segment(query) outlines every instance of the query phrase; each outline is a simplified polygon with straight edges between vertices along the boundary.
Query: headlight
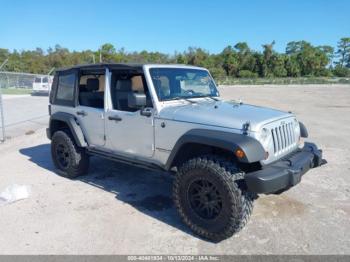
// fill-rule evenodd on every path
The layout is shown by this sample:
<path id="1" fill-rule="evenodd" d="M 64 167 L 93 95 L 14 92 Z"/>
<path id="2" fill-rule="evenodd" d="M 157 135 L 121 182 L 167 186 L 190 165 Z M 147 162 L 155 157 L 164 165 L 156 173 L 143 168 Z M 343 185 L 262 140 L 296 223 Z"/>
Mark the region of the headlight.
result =
<path id="1" fill-rule="evenodd" d="M 304 147 L 304 142 L 300 135 L 300 125 L 299 120 L 298 122 L 295 118 L 294 121 L 294 130 L 295 134 L 298 134 L 297 139 L 297 144 L 299 147 L 300 148 Z"/>
<path id="2" fill-rule="evenodd" d="M 263 159 L 267 160 L 269 158 L 269 154 L 268 150 L 270 142 L 271 143 L 270 139 L 271 141 L 270 135 L 271 137 L 271 131 L 267 128 L 262 128 L 259 135 L 260 137 L 260 141 L 263 146 L 265 150 L 265 158 Z"/>

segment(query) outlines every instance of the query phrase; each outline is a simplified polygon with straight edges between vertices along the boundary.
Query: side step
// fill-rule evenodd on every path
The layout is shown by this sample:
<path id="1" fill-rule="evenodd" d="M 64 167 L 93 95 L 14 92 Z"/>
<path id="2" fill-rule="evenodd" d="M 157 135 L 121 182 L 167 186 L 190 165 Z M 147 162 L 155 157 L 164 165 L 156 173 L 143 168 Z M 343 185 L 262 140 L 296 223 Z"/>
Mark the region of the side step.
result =
<path id="1" fill-rule="evenodd" d="M 113 154 L 104 152 L 104 151 L 93 149 L 87 149 L 88 153 L 91 155 L 93 155 L 105 158 L 113 161 L 122 163 L 142 168 L 154 171 L 162 171 L 162 172 L 166 171 L 164 167 L 163 169 L 162 167 L 155 164 L 143 161 L 137 159 L 133 159 L 127 158 L 123 156 Z"/>

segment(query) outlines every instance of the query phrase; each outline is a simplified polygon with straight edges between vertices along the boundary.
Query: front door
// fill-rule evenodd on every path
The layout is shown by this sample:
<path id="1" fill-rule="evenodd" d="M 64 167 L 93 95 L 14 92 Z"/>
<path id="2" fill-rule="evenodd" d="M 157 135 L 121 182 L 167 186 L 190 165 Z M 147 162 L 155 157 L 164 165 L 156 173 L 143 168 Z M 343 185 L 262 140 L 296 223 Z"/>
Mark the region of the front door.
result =
<path id="1" fill-rule="evenodd" d="M 141 110 L 128 107 L 128 94 L 133 92 L 144 93 L 148 97 L 148 91 L 143 75 L 118 74 L 118 72 L 112 72 L 110 91 L 112 104 L 112 108 L 107 111 L 105 116 L 106 126 L 106 147 L 115 152 L 126 156 L 139 158 L 149 158 L 153 156 L 154 148 L 154 137 L 153 116 L 147 116 L 141 115 Z M 149 110 L 152 111 L 152 104 L 148 98 L 149 104 Z"/>

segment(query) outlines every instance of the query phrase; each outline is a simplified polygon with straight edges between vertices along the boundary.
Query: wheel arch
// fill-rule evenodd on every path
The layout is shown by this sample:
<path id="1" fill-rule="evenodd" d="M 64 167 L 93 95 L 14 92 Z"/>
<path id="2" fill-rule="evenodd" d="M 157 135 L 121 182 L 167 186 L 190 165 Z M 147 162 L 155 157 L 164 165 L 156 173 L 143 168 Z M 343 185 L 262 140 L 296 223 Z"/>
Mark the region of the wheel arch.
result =
<path id="1" fill-rule="evenodd" d="M 50 116 L 49 127 L 47 134 L 49 139 L 51 139 L 51 138 L 56 131 L 64 129 L 68 129 L 72 135 L 76 143 L 79 147 L 86 147 L 87 145 L 84 135 L 80 126 L 79 125 L 75 116 L 68 113 L 60 112 L 56 112 L 58 113 L 55 113 Z"/>
<path id="2" fill-rule="evenodd" d="M 305 125 L 301 122 L 299 122 L 300 132 L 300 136 L 304 138 L 308 138 L 308 131 Z"/>
<path id="3" fill-rule="evenodd" d="M 265 151 L 261 144 L 255 139 L 242 134 L 238 134 L 215 130 L 194 129 L 189 131 L 179 138 L 170 154 L 165 167 L 168 170 L 175 166 L 187 157 L 198 155 L 198 153 L 204 154 L 209 153 L 213 153 L 212 150 L 222 153 L 227 153 L 239 162 L 247 164 L 248 163 L 254 163 L 264 159 L 265 155 Z M 245 154 L 244 158 L 238 159 L 235 155 L 236 149 L 241 149 Z"/>

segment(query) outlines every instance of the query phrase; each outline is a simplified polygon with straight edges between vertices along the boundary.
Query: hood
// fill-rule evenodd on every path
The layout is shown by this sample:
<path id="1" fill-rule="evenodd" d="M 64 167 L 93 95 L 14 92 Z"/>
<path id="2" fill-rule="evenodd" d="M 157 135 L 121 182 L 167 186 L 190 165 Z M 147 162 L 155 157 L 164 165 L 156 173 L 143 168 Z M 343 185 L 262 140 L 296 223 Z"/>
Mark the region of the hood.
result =
<path id="1" fill-rule="evenodd" d="M 242 104 L 234 102 L 218 101 L 198 101 L 197 99 L 196 103 L 191 104 L 188 102 L 180 102 L 175 105 L 167 106 L 160 111 L 160 118 L 194 123 L 199 124 L 215 126 L 227 128 L 242 129 L 243 124 L 250 122 L 250 131 L 256 132 L 264 125 L 273 121 L 293 116 L 292 114 L 274 109 L 246 104 Z"/>

